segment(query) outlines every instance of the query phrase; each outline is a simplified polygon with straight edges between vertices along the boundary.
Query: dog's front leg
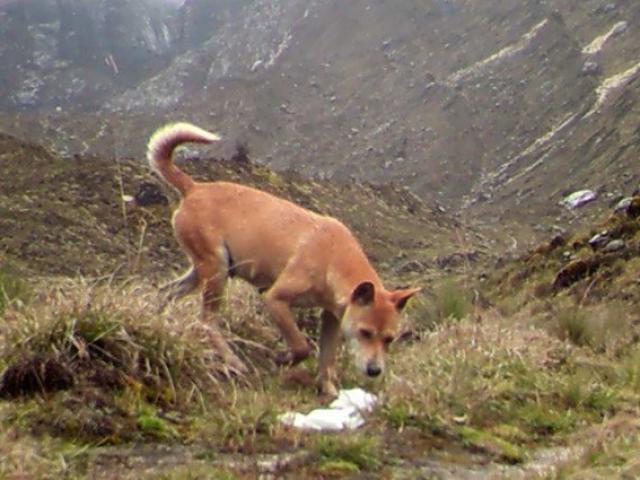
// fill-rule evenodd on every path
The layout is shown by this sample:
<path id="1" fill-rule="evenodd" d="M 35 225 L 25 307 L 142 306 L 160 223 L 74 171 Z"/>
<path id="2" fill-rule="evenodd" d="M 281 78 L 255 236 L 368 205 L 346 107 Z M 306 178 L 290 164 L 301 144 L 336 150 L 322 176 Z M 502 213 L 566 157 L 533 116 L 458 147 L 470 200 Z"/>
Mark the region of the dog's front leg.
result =
<path id="1" fill-rule="evenodd" d="M 266 305 L 273 320 L 276 324 L 288 345 L 291 351 L 280 355 L 276 358 L 276 362 L 280 365 L 294 365 L 307 358 L 310 353 L 310 348 L 306 339 L 297 326 L 295 320 L 294 316 L 290 309 L 288 301 L 283 295 L 281 290 L 272 288 L 266 295 L 265 300 Z"/>
<path id="2" fill-rule="evenodd" d="M 329 311 L 323 310 L 321 317 L 319 362 L 318 385 L 321 394 L 332 398 L 338 395 L 337 389 L 334 382 L 336 381 L 335 360 L 340 341 L 340 324 L 338 319 Z"/>

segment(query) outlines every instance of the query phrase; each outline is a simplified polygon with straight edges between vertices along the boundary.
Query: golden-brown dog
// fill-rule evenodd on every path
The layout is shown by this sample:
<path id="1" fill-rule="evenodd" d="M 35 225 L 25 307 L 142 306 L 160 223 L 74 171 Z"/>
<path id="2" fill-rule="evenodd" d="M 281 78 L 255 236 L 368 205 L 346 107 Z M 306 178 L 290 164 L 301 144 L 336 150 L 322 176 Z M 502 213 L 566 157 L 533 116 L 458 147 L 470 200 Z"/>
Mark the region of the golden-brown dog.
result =
<path id="1" fill-rule="evenodd" d="M 398 334 L 401 311 L 407 301 L 419 288 L 387 291 L 352 233 L 336 219 L 314 213 L 290 202 L 254 188 L 227 182 L 196 182 L 173 164 L 172 153 L 177 146 L 186 142 L 209 143 L 218 141 L 220 137 L 190 124 L 178 123 L 161 129 L 153 135 L 148 146 L 148 159 L 151 167 L 169 184 L 179 191 L 183 198 L 173 217 L 173 225 L 176 238 L 191 260 L 193 266 L 185 275 L 163 288 L 167 299 L 181 297 L 202 286 L 202 316 L 213 328 L 215 343 L 221 354 L 233 368 L 243 370 L 243 364 L 232 352 L 220 333 L 212 313 L 218 308 L 227 276 L 238 276 L 265 292 L 266 307 L 291 350 L 279 356 L 279 363 L 295 364 L 310 355 L 310 347 L 297 326 L 291 310 L 291 306 L 317 306 L 322 307 L 318 382 L 321 390 L 326 395 L 336 395 L 334 362 L 341 331 L 347 339 L 360 370 L 373 378 L 383 372 L 387 348 Z"/>

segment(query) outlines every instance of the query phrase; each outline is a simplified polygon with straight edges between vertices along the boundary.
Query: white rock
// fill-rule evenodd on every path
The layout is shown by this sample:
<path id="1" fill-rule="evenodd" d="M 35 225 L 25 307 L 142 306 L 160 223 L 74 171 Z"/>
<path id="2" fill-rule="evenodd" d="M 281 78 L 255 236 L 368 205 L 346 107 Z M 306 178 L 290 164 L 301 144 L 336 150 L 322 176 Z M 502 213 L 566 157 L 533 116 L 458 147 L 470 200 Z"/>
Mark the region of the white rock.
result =
<path id="1" fill-rule="evenodd" d="M 629 207 L 633 201 L 633 197 L 626 197 L 618 202 L 614 209 L 615 212 L 619 212 L 626 211 Z"/>
<path id="2" fill-rule="evenodd" d="M 565 197 L 561 202 L 561 204 L 570 209 L 575 209 L 583 206 L 593 201 L 597 198 L 597 194 L 594 191 L 585 189 L 583 190 L 577 191 Z"/>

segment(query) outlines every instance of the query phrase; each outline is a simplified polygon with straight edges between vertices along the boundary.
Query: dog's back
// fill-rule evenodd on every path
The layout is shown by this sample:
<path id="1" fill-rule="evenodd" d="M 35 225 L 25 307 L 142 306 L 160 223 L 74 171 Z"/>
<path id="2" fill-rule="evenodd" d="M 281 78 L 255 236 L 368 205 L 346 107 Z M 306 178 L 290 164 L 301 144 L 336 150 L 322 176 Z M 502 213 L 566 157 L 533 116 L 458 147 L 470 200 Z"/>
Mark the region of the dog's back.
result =
<path id="1" fill-rule="evenodd" d="M 261 289 L 266 289 L 275 281 L 285 268 L 295 262 L 304 263 L 307 275 L 314 277 L 314 284 L 321 283 L 325 289 L 326 276 L 332 275 L 331 266 L 337 262 L 345 264 L 358 260 L 368 267 L 364 254 L 350 231 L 338 220 L 309 211 L 289 201 L 247 186 L 226 182 L 196 183 L 186 194 L 174 216 L 174 229 L 179 240 L 192 257 L 202 256 L 203 251 L 210 250 L 213 244 L 219 250 L 208 253 L 220 256 L 219 248 L 223 247 L 229 267 L 234 274 L 248 281 Z M 378 278 L 373 269 L 367 268 L 362 276 Z"/>

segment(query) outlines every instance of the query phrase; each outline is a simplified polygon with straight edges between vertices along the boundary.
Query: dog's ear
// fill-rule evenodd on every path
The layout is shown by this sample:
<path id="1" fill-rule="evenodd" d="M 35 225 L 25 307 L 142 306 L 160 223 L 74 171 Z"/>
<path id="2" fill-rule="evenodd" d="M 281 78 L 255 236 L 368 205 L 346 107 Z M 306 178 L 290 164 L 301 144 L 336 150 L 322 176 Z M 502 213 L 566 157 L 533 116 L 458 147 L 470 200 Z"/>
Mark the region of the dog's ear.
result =
<path id="1" fill-rule="evenodd" d="M 405 307 L 407 302 L 412 296 L 421 291 L 421 287 L 417 287 L 413 288 L 409 288 L 396 290 L 391 293 L 391 297 L 392 301 L 395 305 L 397 310 L 400 311 Z"/>
<path id="2" fill-rule="evenodd" d="M 375 289 L 374 285 L 370 282 L 362 282 L 355 288 L 351 296 L 351 302 L 357 304 L 361 306 L 366 306 L 372 304 L 374 300 L 375 293 Z"/>

